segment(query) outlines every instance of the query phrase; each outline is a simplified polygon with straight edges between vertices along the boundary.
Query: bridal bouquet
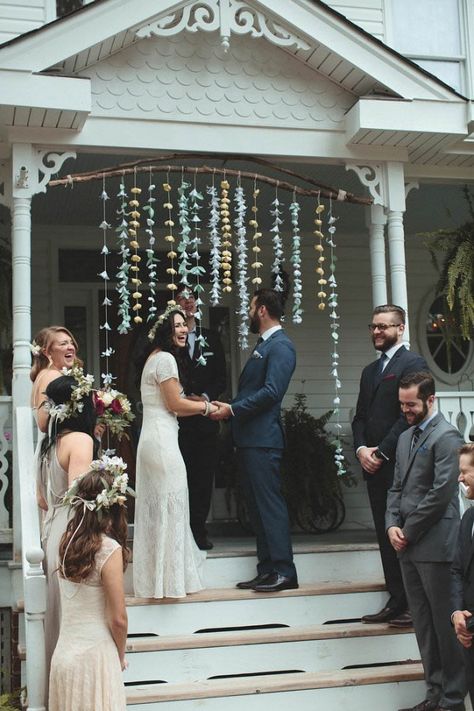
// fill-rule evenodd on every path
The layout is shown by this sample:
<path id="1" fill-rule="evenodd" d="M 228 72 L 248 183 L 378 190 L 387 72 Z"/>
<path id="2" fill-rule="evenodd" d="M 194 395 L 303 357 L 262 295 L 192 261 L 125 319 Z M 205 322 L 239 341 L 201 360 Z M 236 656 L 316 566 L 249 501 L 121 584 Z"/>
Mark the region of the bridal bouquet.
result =
<path id="1" fill-rule="evenodd" d="M 95 397 L 95 407 L 97 415 L 97 424 L 107 426 L 111 433 L 118 436 L 119 440 L 124 433 L 124 429 L 128 427 L 135 417 L 131 410 L 131 406 L 127 397 L 122 393 L 114 389 L 96 390 Z"/>

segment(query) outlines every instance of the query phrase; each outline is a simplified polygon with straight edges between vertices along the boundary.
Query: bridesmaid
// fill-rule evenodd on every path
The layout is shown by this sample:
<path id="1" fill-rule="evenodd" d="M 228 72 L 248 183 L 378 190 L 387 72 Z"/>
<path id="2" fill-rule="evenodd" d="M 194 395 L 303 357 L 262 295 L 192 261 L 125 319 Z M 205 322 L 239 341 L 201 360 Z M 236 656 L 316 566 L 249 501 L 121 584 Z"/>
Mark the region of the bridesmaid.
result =
<path id="1" fill-rule="evenodd" d="M 43 523 L 42 540 L 48 585 L 45 624 L 47 670 L 59 635 L 60 613 L 59 591 L 57 575 L 59 542 L 67 526 L 67 509 L 61 505 L 64 494 L 76 478 L 88 470 L 98 448 L 98 443 L 94 436 L 96 416 L 90 382 L 82 375 L 81 382 L 70 376 L 63 375 L 51 381 L 46 390 L 46 394 L 52 405 L 50 434 L 44 437 L 41 447 L 41 458 L 42 480 L 46 486 L 44 492 L 47 509 Z M 71 399 L 73 390 L 80 388 L 82 410 L 75 408 Z M 65 407 L 67 412 L 59 414 Z"/>
<path id="2" fill-rule="evenodd" d="M 59 547 L 59 584 L 62 614 L 60 635 L 52 661 L 50 678 L 49 711 L 126 711 L 125 691 L 121 670 L 126 669 L 125 650 L 127 635 L 127 617 L 124 594 L 123 573 L 127 565 L 129 553 L 126 545 L 127 523 L 125 504 L 128 480 L 123 461 L 116 457 L 104 457 L 92 463 L 90 471 L 75 480 L 73 487 L 67 492 L 64 501 L 70 507 L 70 520 Z"/>

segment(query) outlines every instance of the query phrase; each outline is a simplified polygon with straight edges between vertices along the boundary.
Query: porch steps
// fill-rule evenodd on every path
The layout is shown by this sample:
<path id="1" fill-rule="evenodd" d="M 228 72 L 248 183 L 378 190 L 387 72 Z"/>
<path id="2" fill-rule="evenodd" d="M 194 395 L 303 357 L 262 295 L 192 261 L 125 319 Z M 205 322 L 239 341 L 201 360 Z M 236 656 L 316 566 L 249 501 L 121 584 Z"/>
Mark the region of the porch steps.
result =
<path id="1" fill-rule="evenodd" d="M 395 630 L 385 625 L 362 625 L 359 618 L 365 613 L 382 608 L 387 596 L 381 576 L 378 548 L 373 544 L 322 544 L 314 541 L 303 546 L 297 544 L 295 558 L 300 581 L 300 589 L 266 594 L 235 589 L 235 582 L 255 575 L 255 557 L 251 547 L 230 546 L 213 551 L 207 560 L 205 573 L 207 589 L 180 599 L 149 600 L 128 596 L 129 636 L 127 647 L 128 668 L 124 677 L 127 688 L 128 711 L 267 711 L 287 711 L 289 704 L 298 704 L 298 711 L 313 711 L 316 707 L 330 711 L 365 710 L 390 711 L 405 706 L 410 707 L 423 698 L 425 689 L 416 641 L 412 630 Z"/>
<path id="2" fill-rule="evenodd" d="M 288 711 L 289 704 L 297 705 L 298 711 L 314 711 L 321 708 L 330 711 L 365 710 L 392 711 L 400 706 L 412 706 L 415 701 L 424 698 L 424 687 L 422 667 L 420 663 L 409 663 L 393 666 L 384 666 L 372 669 L 337 670 L 328 672 L 296 673 L 257 676 L 233 679 L 215 679 L 182 684 L 162 685 L 150 685 L 142 687 L 129 687 L 127 693 L 127 711 L 189 711 L 196 709 L 207 711 L 240 711 L 244 709 L 251 711 Z"/>

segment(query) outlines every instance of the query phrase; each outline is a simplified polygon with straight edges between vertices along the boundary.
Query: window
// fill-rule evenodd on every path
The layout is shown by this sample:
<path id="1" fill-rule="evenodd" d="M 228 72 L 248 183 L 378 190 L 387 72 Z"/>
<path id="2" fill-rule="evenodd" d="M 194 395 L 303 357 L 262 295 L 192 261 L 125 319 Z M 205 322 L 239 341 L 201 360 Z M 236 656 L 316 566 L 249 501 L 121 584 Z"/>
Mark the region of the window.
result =
<path id="1" fill-rule="evenodd" d="M 391 0 L 391 25 L 392 46 L 399 52 L 409 58 L 459 92 L 463 92 L 463 70 L 465 59 L 461 27 L 461 14 L 458 0 Z"/>
<path id="2" fill-rule="evenodd" d="M 453 384 L 459 383 L 472 358 L 473 349 L 472 342 L 463 339 L 455 322 L 453 315 L 448 306 L 444 295 L 438 295 L 433 299 L 432 294 L 425 302 L 420 321 L 421 328 L 420 339 L 423 353 L 431 370 L 435 376 L 445 382 Z"/>

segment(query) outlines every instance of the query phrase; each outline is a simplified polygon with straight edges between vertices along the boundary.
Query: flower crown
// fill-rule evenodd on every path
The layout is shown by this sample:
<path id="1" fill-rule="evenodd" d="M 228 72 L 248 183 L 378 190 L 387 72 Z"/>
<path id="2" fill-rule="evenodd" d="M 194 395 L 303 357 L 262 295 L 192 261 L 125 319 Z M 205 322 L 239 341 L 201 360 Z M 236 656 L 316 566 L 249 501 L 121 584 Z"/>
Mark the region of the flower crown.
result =
<path id="1" fill-rule="evenodd" d="M 62 500 L 63 505 L 74 507 L 82 505 L 89 510 L 100 512 L 103 508 L 107 509 L 116 504 L 124 506 L 126 501 L 126 495 L 135 496 L 135 492 L 128 486 L 127 464 L 120 457 L 103 455 L 100 459 L 95 460 L 91 463 L 89 471 L 106 472 L 114 476 L 113 480 L 110 486 L 102 476 L 101 479 L 104 487 L 100 493 L 93 499 L 85 499 L 77 494 L 81 480 L 90 472 L 88 472 L 76 478 L 71 486 L 66 492 Z"/>
<path id="2" fill-rule="evenodd" d="M 177 312 L 181 313 L 182 309 L 173 301 L 171 301 L 164 312 L 158 317 L 148 334 L 148 338 L 151 343 L 155 338 L 158 327 L 162 325 L 169 317 L 173 312 Z"/>
<path id="3" fill-rule="evenodd" d="M 82 401 L 85 396 L 89 395 L 93 388 L 94 380 L 94 376 L 90 374 L 84 374 L 82 367 L 75 365 L 69 369 L 65 368 L 61 369 L 62 375 L 73 377 L 78 385 L 73 386 L 70 399 L 64 403 L 56 404 L 50 399 L 45 406 L 52 418 L 56 418 L 60 422 L 66 419 L 77 416 L 82 412 L 84 403 Z"/>

